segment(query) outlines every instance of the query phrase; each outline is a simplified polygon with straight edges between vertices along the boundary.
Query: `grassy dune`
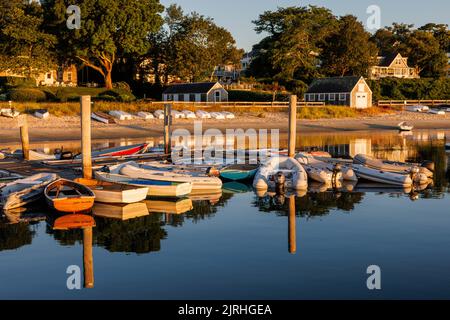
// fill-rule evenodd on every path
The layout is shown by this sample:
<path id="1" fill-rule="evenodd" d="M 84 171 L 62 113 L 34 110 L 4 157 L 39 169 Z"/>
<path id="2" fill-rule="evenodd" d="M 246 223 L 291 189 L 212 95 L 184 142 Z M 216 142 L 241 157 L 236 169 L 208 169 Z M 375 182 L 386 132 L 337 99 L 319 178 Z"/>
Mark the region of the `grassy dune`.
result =
<path id="1" fill-rule="evenodd" d="M 330 106 L 323 107 L 303 107 L 298 109 L 298 119 L 321 119 L 344 118 L 355 118 L 360 117 L 394 113 L 393 109 L 375 107 L 363 110 L 359 110 L 346 107 Z M 26 103 L 16 103 L 12 104 L 15 109 L 23 113 L 31 113 L 37 109 L 48 109 L 51 114 L 58 117 L 65 116 L 76 116 L 80 114 L 80 106 L 78 102 L 68 102 L 64 103 L 58 102 Z M 287 113 L 287 108 L 274 108 L 263 106 L 239 107 L 230 107 L 224 108 L 219 105 L 210 106 L 180 105 L 175 105 L 174 109 L 179 110 L 189 110 L 193 111 L 203 109 L 209 112 L 216 111 L 228 111 L 239 114 L 251 114 L 263 118 L 269 113 Z M 140 101 L 131 103 L 115 102 L 95 102 L 93 105 L 93 110 L 107 112 L 111 110 L 120 110 L 132 113 L 143 111 L 155 111 L 163 108 L 163 103 L 159 102 L 150 102 Z M 0 108 L 7 108 L 9 103 L 1 102 Z"/>

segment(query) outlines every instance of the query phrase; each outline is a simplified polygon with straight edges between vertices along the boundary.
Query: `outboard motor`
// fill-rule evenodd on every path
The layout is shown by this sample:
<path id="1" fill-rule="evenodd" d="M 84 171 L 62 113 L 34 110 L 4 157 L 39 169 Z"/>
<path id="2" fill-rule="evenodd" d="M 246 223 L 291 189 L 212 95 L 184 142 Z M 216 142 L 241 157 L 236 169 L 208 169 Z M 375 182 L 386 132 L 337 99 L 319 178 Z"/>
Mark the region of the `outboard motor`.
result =
<path id="1" fill-rule="evenodd" d="M 422 162 L 421 166 L 431 171 L 431 172 L 435 172 L 435 163 L 432 161 L 426 161 Z"/>
<path id="2" fill-rule="evenodd" d="M 218 177 L 220 176 L 220 172 L 217 168 L 213 167 L 209 167 L 208 169 L 207 167 L 206 174 L 210 177 Z"/>
<path id="3" fill-rule="evenodd" d="M 336 182 L 338 174 L 341 173 L 342 169 L 342 167 L 340 163 L 338 163 L 333 166 L 332 177 L 332 184 L 334 189 L 336 186 Z"/>
<path id="4" fill-rule="evenodd" d="M 110 173 L 110 171 L 109 167 L 105 165 L 106 166 L 103 166 L 100 170 L 100 172 L 109 173 Z"/>
<path id="5" fill-rule="evenodd" d="M 66 152 L 61 152 L 59 157 L 60 160 L 70 160 L 74 159 L 74 156 L 72 152 L 68 151 Z"/>
<path id="6" fill-rule="evenodd" d="M 274 177 L 275 186 L 275 190 L 277 195 L 280 195 L 285 193 L 285 187 L 286 179 L 285 175 L 281 172 L 278 172 Z"/>

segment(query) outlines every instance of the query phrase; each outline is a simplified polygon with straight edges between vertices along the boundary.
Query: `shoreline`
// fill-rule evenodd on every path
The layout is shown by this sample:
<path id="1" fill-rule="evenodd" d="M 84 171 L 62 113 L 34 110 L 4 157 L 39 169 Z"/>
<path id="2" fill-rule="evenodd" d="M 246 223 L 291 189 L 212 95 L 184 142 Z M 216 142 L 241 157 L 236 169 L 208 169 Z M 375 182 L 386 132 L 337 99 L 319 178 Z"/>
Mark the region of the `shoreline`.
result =
<path id="1" fill-rule="evenodd" d="M 398 131 L 397 126 L 399 122 L 406 121 L 414 125 L 415 130 L 450 130 L 450 113 L 443 116 L 400 112 L 392 115 L 357 118 L 325 119 L 311 120 L 297 119 L 297 134 L 313 135 L 319 133 L 336 133 L 379 132 Z M 118 121 L 118 124 L 106 125 L 92 120 L 92 140 L 131 138 L 132 139 L 159 137 L 163 136 L 163 120 L 143 120 L 135 119 L 128 121 Z M 28 115 L 30 142 L 72 141 L 79 140 L 81 136 L 79 117 L 51 117 L 46 120 L 40 120 Z M 286 114 L 275 113 L 262 118 L 252 115 L 240 115 L 231 120 L 215 120 L 209 119 L 201 121 L 203 132 L 208 129 L 219 129 L 224 135 L 227 129 L 253 129 L 257 130 L 264 129 L 278 129 L 281 134 L 286 134 L 288 130 L 288 118 Z M 15 119 L 0 118 L 0 148 L 4 145 L 14 143 L 20 143 L 19 130 Z M 193 134 L 194 120 L 180 119 L 174 119 L 172 129 L 186 129 Z"/>

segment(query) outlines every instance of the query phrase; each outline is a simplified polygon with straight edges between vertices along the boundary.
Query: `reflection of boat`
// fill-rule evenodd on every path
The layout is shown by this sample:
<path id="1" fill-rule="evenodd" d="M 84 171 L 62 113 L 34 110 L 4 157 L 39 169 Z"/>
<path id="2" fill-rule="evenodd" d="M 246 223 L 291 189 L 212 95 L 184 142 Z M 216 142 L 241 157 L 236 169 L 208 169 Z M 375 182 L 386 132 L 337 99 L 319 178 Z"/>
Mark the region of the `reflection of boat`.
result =
<path id="1" fill-rule="evenodd" d="M 220 170 L 220 177 L 228 180 L 239 181 L 253 179 L 257 171 L 258 171 L 259 165 L 255 164 L 234 164 L 232 165 L 226 166 L 226 167 Z"/>
<path id="2" fill-rule="evenodd" d="M 92 208 L 95 198 L 94 192 L 87 187 L 76 182 L 64 179 L 58 179 L 47 186 L 44 191 L 47 203 L 52 208 L 58 211 L 70 213 L 87 211 Z"/>
<path id="3" fill-rule="evenodd" d="M 271 158 L 267 163 L 260 167 L 255 177 L 253 185 L 256 189 L 270 189 L 275 187 L 275 183 L 274 176 L 280 173 L 284 175 L 285 179 L 285 186 L 287 189 L 306 190 L 308 185 L 308 180 L 307 173 L 297 160 L 287 157 L 281 156 Z"/>
<path id="4" fill-rule="evenodd" d="M 8 210 L 21 207 L 37 200 L 43 195 L 44 188 L 50 183 L 58 178 L 57 174 L 47 173 L 41 173 L 29 177 L 11 182 L 7 184 L 0 189 L 0 205 L 4 210 Z"/>
<path id="5" fill-rule="evenodd" d="M 133 178 L 148 179 L 158 181 L 180 182 L 191 183 L 192 185 L 192 192 L 197 194 L 206 193 L 211 193 L 220 191 L 222 187 L 222 181 L 216 177 L 212 177 L 196 172 L 190 172 L 186 171 L 182 173 L 171 172 L 166 170 L 160 170 L 144 165 L 140 165 L 134 162 L 130 162 L 116 166 L 109 167 L 111 173 L 121 174 Z"/>
<path id="6" fill-rule="evenodd" d="M 115 183 L 128 185 L 138 187 L 148 187 L 148 196 L 163 197 L 184 197 L 190 194 L 192 190 L 192 184 L 190 183 L 175 182 L 171 181 L 155 180 L 133 178 L 121 175 L 116 174 L 112 174 L 96 171 L 95 174 L 96 179 L 103 181 Z"/>
<path id="7" fill-rule="evenodd" d="M 96 111 L 97 112 L 92 112 L 91 117 L 93 119 L 106 124 L 114 124 L 116 123 L 115 119 L 111 116 L 105 113 Z"/>
<path id="8" fill-rule="evenodd" d="M 413 190 L 411 186 L 403 186 L 405 187 L 381 183 L 369 182 L 360 182 L 354 187 L 354 192 L 369 192 L 382 193 L 380 192 L 393 193 L 395 192 L 400 193 L 409 193 Z"/>
<path id="9" fill-rule="evenodd" d="M 147 208 L 150 213 L 159 213 L 178 214 L 182 214 L 193 209 L 193 204 L 191 199 L 184 199 L 176 201 L 171 201 L 157 200 L 153 199 L 144 201 L 147 207 Z"/>
<path id="10" fill-rule="evenodd" d="M 147 197 L 148 191 L 148 187 L 136 187 L 111 183 L 97 180 L 93 179 L 76 179 L 75 182 L 82 184 L 90 188 L 94 193 L 96 202 L 111 203 L 131 203 L 138 202 L 143 200 Z"/>
<path id="11" fill-rule="evenodd" d="M 223 184 L 223 192 L 226 193 L 233 193 L 231 194 L 240 193 L 246 193 L 252 191 L 252 187 L 253 186 L 242 183 L 233 181 L 234 182 L 227 182 Z"/>
<path id="12" fill-rule="evenodd" d="M 214 204 L 218 202 L 222 196 L 222 189 L 221 191 L 217 193 L 205 194 L 191 194 L 187 197 L 193 201 L 208 201 L 212 204 Z"/>
<path id="13" fill-rule="evenodd" d="M 126 204 L 116 204 L 96 203 L 93 208 L 92 211 L 95 216 L 114 219 L 125 220 L 141 217 L 149 215 L 149 211 L 146 204 L 143 202 L 136 202 L 138 203 Z"/>
<path id="14" fill-rule="evenodd" d="M 402 122 L 398 124 L 398 127 L 400 131 L 412 131 L 414 127 L 414 126 L 409 124 L 406 122 Z"/>
<path id="15" fill-rule="evenodd" d="M 50 217 L 48 220 L 49 223 L 54 230 L 63 230 L 78 229 L 91 227 L 95 227 L 95 221 L 93 217 L 89 215 L 81 214 L 69 214 L 55 218 L 56 217 Z"/>

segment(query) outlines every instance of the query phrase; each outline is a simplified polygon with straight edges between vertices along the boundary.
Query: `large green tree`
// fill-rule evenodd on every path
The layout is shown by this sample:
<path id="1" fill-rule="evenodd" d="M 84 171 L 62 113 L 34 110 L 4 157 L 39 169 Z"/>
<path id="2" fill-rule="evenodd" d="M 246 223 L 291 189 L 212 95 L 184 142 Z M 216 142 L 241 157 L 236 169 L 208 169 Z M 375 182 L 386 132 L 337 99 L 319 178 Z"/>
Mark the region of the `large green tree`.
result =
<path id="1" fill-rule="evenodd" d="M 42 4 L 46 8 L 53 32 L 58 36 L 60 53 L 62 57 L 76 60 L 97 71 L 103 76 L 106 88 L 112 88 L 112 69 L 118 59 L 132 55 L 144 55 L 149 49 L 148 35 L 158 31 L 162 23 L 162 19 L 159 14 L 164 9 L 158 0 L 80 0 L 75 4 L 81 8 L 81 29 L 68 29 L 66 23 L 68 16 L 65 9 L 74 2 L 67 0 L 41 0 Z"/>
<path id="2" fill-rule="evenodd" d="M 321 56 L 323 73 L 331 76 L 362 75 L 366 75 L 370 66 L 376 63 L 377 52 L 377 48 L 374 43 L 370 42 L 370 34 L 364 30 L 364 26 L 352 15 L 342 16 L 337 28 L 327 39 L 323 52 Z"/>
<path id="3" fill-rule="evenodd" d="M 260 15 L 258 19 L 253 22 L 258 33 L 268 33 L 267 37 L 253 48 L 258 54 L 250 66 L 249 75 L 257 77 L 268 77 L 279 81 L 283 84 L 294 83 L 298 80 L 308 81 L 318 76 L 318 69 L 319 57 L 325 44 L 326 39 L 336 27 L 337 19 L 328 9 L 314 6 L 307 7 L 296 7 L 280 8 L 276 11 L 267 11 Z"/>
<path id="4" fill-rule="evenodd" d="M 55 62 L 53 50 L 57 38 L 46 31 L 46 25 L 43 8 L 38 3 L 25 0 L 0 0 L 0 69 L 4 70 L 8 70 L 14 73 L 23 74 L 29 77 L 35 77 L 41 73 L 46 72 L 55 66 Z"/>
<path id="5" fill-rule="evenodd" d="M 205 17 L 194 12 L 190 14 L 185 14 L 179 6 L 171 5 L 166 10 L 165 24 L 158 34 L 151 37 L 150 41 L 152 44 L 149 54 L 152 61 L 152 66 L 158 79 L 163 78 L 162 82 L 167 83 L 169 76 L 175 76 L 188 81 L 199 81 L 209 79 L 216 66 L 226 64 L 238 64 L 244 51 L 237 49 L 235 41 L 230 32 L 222 27 L 216 25 L 212 19 Z"/>

